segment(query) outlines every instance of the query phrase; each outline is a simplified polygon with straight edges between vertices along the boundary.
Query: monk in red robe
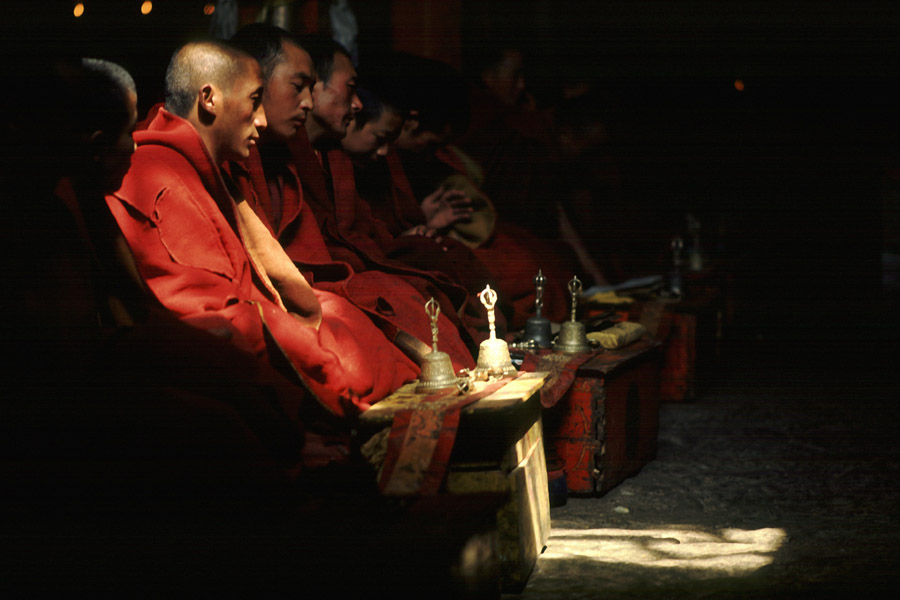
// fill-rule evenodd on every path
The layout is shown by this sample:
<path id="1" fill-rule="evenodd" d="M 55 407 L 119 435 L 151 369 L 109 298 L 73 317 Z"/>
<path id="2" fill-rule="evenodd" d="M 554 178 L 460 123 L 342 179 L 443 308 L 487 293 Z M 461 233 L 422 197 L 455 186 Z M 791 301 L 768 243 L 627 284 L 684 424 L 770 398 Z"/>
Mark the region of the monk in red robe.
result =
<path id="1" fill-rule="evenodd" d="M 300 416 L 302 394 L 293 383 L 219 337 L 180 321 L 148 292 L 134 269 L 133 258 L 103 198 L 120 187 L 135 149 L 132 134 L 137 117 L 137 90 L 129 73 L 119 66 L 97 58 L 39 64 L 24 69 L 23 86 L 55 90 L 52 98 L 36 98 L 15 115 L 13 170 L 5 190 L 18 199 L 15 218 L 2 222 L 0 271 L 12 283 L 3 293 L 3 338 L 14 350 L 3 358 L 9 373 L 0 402 L 0 474 L 4 482 L 0 522 L 6 546 L 16 550 L 5 555 L 3 588 L 59 593 L 74 586 L 85 591 L 176 588 L 237 589 L 240 580 L 272 566 L 276 551 L 265 557 L 255 546 L 235 545 L 225 550 L 210 541 L 238 532 L 253 535 L 290 526 L 283 513 L 296 511 L 301 502 L 295 486 L 304 437 Z M 285 550 L 284 539 L 265 544 Z M 47 562 L 54 564 L 52 577 L 47 577 Z"/>
<path id="2" fill-rule="evenodd" d="M 428 352 L 431 339 L 430 323 L 424 313 L 424 304 L 431 296 L 452 306 L 441 286 L 421 277 L 420 273 L 401 264 L 382 264 L 372 260 L 354 244 L 340 245 L 329 244 L 323 235 L 334 223 L 334 219 L 308 205 L 311 189 L 315 189 L 315 197 L 328 202 L 329 196 L 319 159 L 310 149 L 306 157 L 299 156 L 295 137 L 305 135 L 303 125 L 313 104 L 310 92 L 314 71 L 310 56 L 288 32 L 272 26 L 256 24 L 242 28 L 231 41 L 256 56 L 267 75 L 263 102 L 269 122 L 257 151 L 252 151 L 246 161 L 231 163 L 230 168 L 244 195 L 278 238 L 288 255 L 309 278 L 316 288 L 330 290 L 347 298 L 366 312 L 388 337 L 411 356 L 419 358 Z M 459 317 L 451 310 L 439 314 L 440 348 L 450 355 L 456 369 L 470 368 L 475 365 L 470 347 L 462 340 L 458 329 Z M 344 93 L 340 99 L 344 111 L 352 114 L 353 95 Z M 300 171 L 307 175 L 301 184 Z M 453 289 L 459 296 L 465 292 Z M 347 66 L 338 59 L 339 67 Z"/>
<path id="3" fill-rule="evenodd" d="M 491 272 L 502 295 L 501 309 L 506 315 L 509 331 L 522 330 L 528 317 L 534 314 L 534 277 L 540 269 L 550 281 L 544 296 L 544 315 L 553 320 L 566 319 L 568 303 L 564 284 L 575 272 L 571 262 L 558 260 L 559 250 L 553 244 L 512 223 L 495 209 L 492 198 L 481 190 L 482 177 L 480 166 L 452 143 L 468 125 L 466 89 L 459 75 L 443 62 L 399 53 L 393 60 L 392 71 L 401 82 L 410 112 L 394 145 L 396 152 L 387 153 L 386 162 L 391 174 L 394 218 L 409 222 L 422 218 L 427 202 L 436 188 L 464 193 L 476 208 L 470 225 L 454 224 L 449 235 L 466 244 Z M 392 212 L 382 207 L 376 209 L 381 217 L 388 219 Z"/>
<path id="4" fill-rule="evenodd" d="M 225 160 L 246 158 L 266 123 L 261 103 L 263 90 L 259 66 L 252 57 L 220 43 L 188 44 L 175 54 L 167 72 L 167 107 L 158 113 L 146 130 L 135 133 L 137 148 L 130 170 L 120 190 L 106 199 L 137 261 L 138 270 L 152 292 L 169 309 L 194 326 L 218 333 L 242 350 L 286 369 L 334 416 L 350 417 L 417 376 L 418 368 L 379 332 L 362 312 L 338 296 L 312 288 L 246 202 L 235 202 L 233 190 L 218 167 Z"/>
<path id="5" fill-rule="evenodd" d="M 370 78 L 368 86 L 359 92 L 364 101 L 363 109 L 357 113 L 341 143 L 341 150 L 329 150 L 328 157 L 333 172 L 339 168 L 344 174 L 345 194 L 335 195 L 340 227 L 345 236 L 361 246 L 422 270 L 435 270 L 450 276 L 454 282 L 464 287 L 473 295 L 477 295 L 488 284 L 497 287 L 492 274 L 475 256 L 470 248 L 450 235 L 452 225 L 470 219 L 472 214 L 471 201 L 460 190 L 440 189 L 424 202 L 434 203 L 434 209 L 428 216 L 418 205 L 419 223 L 402 228 L 397 218 L 390 225 L 374 215 L 374 206 L 393 205 L 393 196 L 399 188 L 408 188 L 409 184 L 402 169 L 394 171 L 385 162 L 406 118 L 401 101 L 392 95 L 387 83 Z"/>
<path id="6" fill-rule="evenodd" d="M 338 45 L 320 41 L 308 42 L 320 80 L 314 90 L 314 107 L 305 127 L 306 138 L 302 133 L 291 142 L 306 193 L 306 199 L 316 216 L 333 257 L 350 263 L 358 271 L 374 268 L 400 274 L 424 293 L 435 297 L 448 315 L 454 316 L 463 336 L 472 349 L 487 336 L 483 307 L 461 286 L 457 285 L 440 272 L 416 270 L 386 256 L 373 245 L 359 247 L 357 238 L 347 238 L 343 210 L 338 207 L 336 198 L 352 191 L 353 183 L 348 174 L 349 163 L 330 165 L 328 151 L 338 147 L 361 104 L 356 93 L 356 72 L 345 50 Z"/>

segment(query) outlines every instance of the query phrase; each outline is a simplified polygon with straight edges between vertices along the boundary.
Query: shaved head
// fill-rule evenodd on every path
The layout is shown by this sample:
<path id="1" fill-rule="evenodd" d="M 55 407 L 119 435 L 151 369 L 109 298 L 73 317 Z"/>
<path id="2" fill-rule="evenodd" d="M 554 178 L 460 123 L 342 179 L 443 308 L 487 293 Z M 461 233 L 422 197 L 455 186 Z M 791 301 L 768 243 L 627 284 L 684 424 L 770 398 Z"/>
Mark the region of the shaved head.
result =
<path id="1" fill-rule="evenodd" d="M 212 83 L 224 89 L 230 89 L 237 77 L 247 69 L 247 58 L 252 58 L 243 51 L 223 43 L 206 41 L 189 43 L 181 47 L 174 53 L 167 69 L 165 83 L 165 106 L 168 111 L 176 115 L 187 118 L 196 102 L 198 92 L 205 83 Z"/>

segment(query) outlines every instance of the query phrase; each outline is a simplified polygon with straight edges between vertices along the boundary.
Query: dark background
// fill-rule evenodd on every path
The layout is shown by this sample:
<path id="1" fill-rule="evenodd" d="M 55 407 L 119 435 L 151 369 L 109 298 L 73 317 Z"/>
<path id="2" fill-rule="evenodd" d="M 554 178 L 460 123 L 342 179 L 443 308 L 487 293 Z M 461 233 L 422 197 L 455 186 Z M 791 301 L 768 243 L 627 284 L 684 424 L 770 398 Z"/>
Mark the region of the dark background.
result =
<path id="1" fill-rule="evenodd" d="M 624 190 L 622 199 L 646 215 L 651 244 L 668 245 L 668 232 L 683 230 L 688 211 L 700 218 L 703 246 L 709 257 L 726 259 L 736 277 L 740 323 L 746 333 L 813 338 L 861 323 L 879 331 L 896 304 L 881 286 L 881 251 L 900 251 L 900 241 L 883 233 L 897 222 L 896 208 L 884 207 L 893 187 L 892 170 L 899 164 L 896 90 L 900 66 L 900 9 L 895 2 L 868 0 L 773 1 L 611 0 L 462 0 L 454 4 L 459 14 L 458 35 L 447 40 L 465 58 L 487 40 L 506 39 L 526 51 L 526 79 L 542 107 L 553 106 L 562 81 L 583 77 L 604 92 L 601 110 L 608 124 Z M 142 111 L 160 99 L 163 73 L 172 50 L 183 41 L 206 34 L 210 19 L 202 13 L 203 0 L 157 0 L 150 16 L 139 14 L 140 0 L 87 0 L 85 17 L 72 18 L 73 1 L 3 3 L 2 21 L 9 65 L 35 47 L 111 59 L 125 65 L 136 77 Z M 391 19 L 396 10 L 427 10 L 428 2 L 351 1 L 359 23 L 361 54 L 384 50 L 401 42 Z M 17 88 L 14 74 L 4 78 L 6 105 L 27 102 L 30 94 L 53 91 Z M 244 16 L 261 3 L 244 2 Z M 738 77 L 746 84 L 742 93 L 734 88 Z"/>

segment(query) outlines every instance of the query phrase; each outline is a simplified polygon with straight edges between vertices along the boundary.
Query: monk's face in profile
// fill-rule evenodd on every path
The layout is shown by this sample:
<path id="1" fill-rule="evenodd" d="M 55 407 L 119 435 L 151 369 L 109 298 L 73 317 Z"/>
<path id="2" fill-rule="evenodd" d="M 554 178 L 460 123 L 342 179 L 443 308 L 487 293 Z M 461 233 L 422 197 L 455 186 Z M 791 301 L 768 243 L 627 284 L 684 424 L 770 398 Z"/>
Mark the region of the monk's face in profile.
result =
<path id="1" fill-rule="evenodd" d="M 405 121 L 396 142 L 396 147 L 400 149 L 418 154 L 432 154 L 448 143 L 452 136 L 452 127 L 447 123 L 440 132 L 423 129 L 418 125 L 418 121 L 413 117 Z"/>
<path id="2" fill-rule="evenodd" d="M 263 91 L 263 83 L 259 66 L 256 61 L 250 58 L 246 58 L 242 60 L 242 67 L 229 88 L 224 92 L 222 110 L 215 121 L 217 145 L 220 150 L 219 155 L 220 160 L 240 160 L 249 156 L 250 148 L 258 140 L 260 131 L 264 130 L 267 124 L 265 113 L 262 103 Z"/>
<path id="3" fill-rule="evenodd" d="M 363 165 L 378 160 L 386 155 L 399 134 L 404 119 L 402 115 L 392 110 L 386 109 L 375 119 L 371 119 L 360 127 L 355 119 L 347 128 L 347 134 L 342 141 L 342 147 L 356 164 Z"/>
<path id="4" fill-rule="evenodd" d="M 283 141 L 292 138 L 304 124 L 309 113 L 313 108 L 312 88 L 315 84 L 314 69 L 310 56 L 307 52 L 295 44 L 285 41 L 282 43 L 283 57 L 276 65 L 266 83 L 263 95 L 263 103 L 267 124 L 265 136 Z"/>
<path id="5" fill-rule="evenodd" d="M 521 52 L 514 50 L 505 50 L 501 60 L 494 68 L 486 70 L 482 77 L 483 82 L 492 95 L 504 105 L 512 106 L 518 103 L 525 91 L 526 86 L 523 71 L 523 58 Z"/>
<path id="6" fill-rule="evenodd" d="M 122 181 L 130 166 L 131 157 L 135 150 L 135 145 L 132 135 L 137 119 L 137 97 L 135 93 L 129 91 L 126 96 L 126 108 L 129 119 L 120 131 L 99 133 L 107 139 L 99 149 L 97 160 L 100 170 L 99 174 L 102 191 L 109 193 L 116 191 L 121 185 Z"/>
<path id="7" fill-rule="evenodd" d="M 350 59 L 342 53 L 335 53 L 332 72 L 327 81 L 318 80 L 313 89 L 313 96 L 314 106 L 312 114 L 318 125 L 329 138 L 340 139 L 344 137 L 355 113 L 362 109 L 362 104 L 356 93 L 357 79 L 357 73 Z"/>

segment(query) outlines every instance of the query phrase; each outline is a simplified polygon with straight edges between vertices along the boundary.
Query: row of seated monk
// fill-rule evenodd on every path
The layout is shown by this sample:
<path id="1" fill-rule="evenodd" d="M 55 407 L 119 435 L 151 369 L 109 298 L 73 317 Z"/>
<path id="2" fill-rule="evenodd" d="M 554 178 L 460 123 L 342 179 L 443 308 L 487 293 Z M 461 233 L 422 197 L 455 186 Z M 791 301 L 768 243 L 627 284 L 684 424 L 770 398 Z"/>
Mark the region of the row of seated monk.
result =
<path id="1" fill-rule="evenodd" d="M 500 333 L 522 328 L 534 305 L 532 278 L 538 271 L 559 274 L 558 296 L 548 289 L 546 316 L 560 320 L 565 314 L 564 284 L 578 259 L 510 220 L 480 185 L 487 171 L 449 142 L 457 130 L 451 72 L 438 62 L 401 54 L 357 84 L 357 69 L 342 46 L 325 37 L 301 37 L 261 22 L 244 27 L 230 39 L 186 43 L 175 51 L 165 75 L 165 102 L 139 118 L 136 86 L 127 70 L 103 59 L 53 60 L 22 73 L 30 89 L 54 89 L 3 123 L 8 169 L 2 182 L 11 199 L 3 225 L 6 340 L 14 349 L 4 406 L 4 476 L 16 491 L 5 498 L 14 512 L 54 516 L 55 531 L 44 545 L 89 557 L 105 544 L 84 542 L 85 519 L 116 514 L 161 540 L 159 514 L 176 514 L 226 536 L 242 536 L 261 511 L 308 533 L 302 507 L 340 511 L 382 510 L 370 471 L 358 469 L 353 423 L 359 413 L 417 377 L 433 336 L 424 304 L 437 299 L 440 345 L 457 370 L 474 367 L 479 343 L 488 337 L 488 319 L 476 295 L 487 283 L 500 292 Z M 158 544 L 167 553 L 205 555 L 196 545 Z M 98 581 L 109 575 L 87 567 L 105 562 L 84 558 L 79 570 Z M 136 562 L 170 563 L 144 548 Z M 36 543 L 35 530 L 25 527 L 20 543 Z M 237 562 L 261 560 L 245 548 Z M 172 540 L 187 535 L 177 518 Z M 221 532 L 223 510 L 233 528 Z"/>

